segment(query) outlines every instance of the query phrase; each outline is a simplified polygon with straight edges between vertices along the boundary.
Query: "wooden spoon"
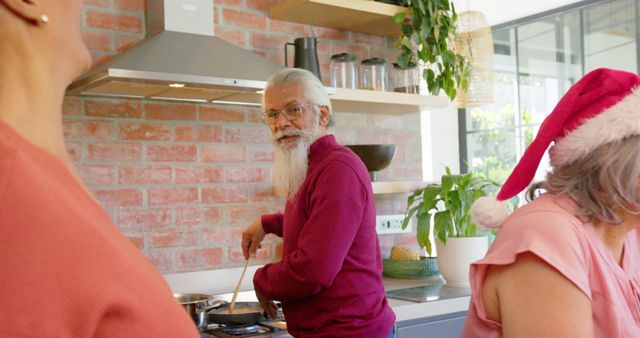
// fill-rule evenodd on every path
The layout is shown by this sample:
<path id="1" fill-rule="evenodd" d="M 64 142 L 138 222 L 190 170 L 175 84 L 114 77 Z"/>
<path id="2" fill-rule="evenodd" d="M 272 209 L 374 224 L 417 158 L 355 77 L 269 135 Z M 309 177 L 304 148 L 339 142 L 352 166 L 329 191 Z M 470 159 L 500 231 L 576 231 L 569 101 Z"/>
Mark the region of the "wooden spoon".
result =
<path id="1" fill-rule="evenodd" d="M 241 284 L 249 262 L 248 258 L 245 262 L 241 275 L 236 287 L 230 304 L 228 308 L 228 313 L 233 313 L 234 307 L 235 309 L 236 300 Z"/>

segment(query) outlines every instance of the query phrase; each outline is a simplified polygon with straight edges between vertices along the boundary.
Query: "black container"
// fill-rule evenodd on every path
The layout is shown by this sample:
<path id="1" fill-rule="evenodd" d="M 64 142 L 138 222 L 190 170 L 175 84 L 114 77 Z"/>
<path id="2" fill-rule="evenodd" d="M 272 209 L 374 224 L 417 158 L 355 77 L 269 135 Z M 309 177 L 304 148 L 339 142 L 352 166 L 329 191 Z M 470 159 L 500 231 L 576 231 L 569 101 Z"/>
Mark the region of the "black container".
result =
<path id="1" fill-rule="evenodd" d="M 288 59 L 287 46 L 290 45 L 294 46 L 294 62 L 293 67 L 305 69 L 315 74 L 317 78 L 321 80 L 321 76 L 317 51 L 317 38 L 313 37 L 304 37 L 300 38 L 296 38 L 293 43 L 285 43 L 285 66 L 288 66 Z"/>

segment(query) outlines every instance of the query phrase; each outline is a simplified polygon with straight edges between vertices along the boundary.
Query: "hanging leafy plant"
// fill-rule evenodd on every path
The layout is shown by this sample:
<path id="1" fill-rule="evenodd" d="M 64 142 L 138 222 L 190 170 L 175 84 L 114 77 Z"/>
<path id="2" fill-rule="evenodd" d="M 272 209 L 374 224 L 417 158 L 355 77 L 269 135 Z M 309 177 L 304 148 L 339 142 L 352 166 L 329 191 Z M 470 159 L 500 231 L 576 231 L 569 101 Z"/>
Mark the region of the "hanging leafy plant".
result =
<path id="1" fill-rule="evenodd" d="M 457 15 L 452 0 L 399 0 L 401 5 L 409 7 L 407 11 L 398 13 L 394 16 L 394 21 L 401 25 L 401 34 L 396 43 L 396 48 L 402 50 L 396 61 L 402 67 L 419 64 L 422 60 L 426 66 L 422 74 L 427 84 L 429 92 L 433 95 L 438 95 L 442 89 L 453 102 L 459 89 L 467 91 L 470 74 L 470 63 L 461 55 L 455 52 L 455 39 L 457 32 Z"/>

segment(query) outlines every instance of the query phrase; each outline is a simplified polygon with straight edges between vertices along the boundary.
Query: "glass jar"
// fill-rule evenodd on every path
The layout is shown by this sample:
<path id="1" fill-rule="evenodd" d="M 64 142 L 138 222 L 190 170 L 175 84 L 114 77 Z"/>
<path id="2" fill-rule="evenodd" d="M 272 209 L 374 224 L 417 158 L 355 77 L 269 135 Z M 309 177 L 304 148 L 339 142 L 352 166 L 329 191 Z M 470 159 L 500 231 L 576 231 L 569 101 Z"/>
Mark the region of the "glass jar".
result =
<path id="1" fill-rule="evenodd" d="M 342 53 L 340 54 L 331 55 L 330 70 L 330 85 L 334 87 L 356 89 L 358 76 L 357 75 L 356 58 L 353 54 Z"/>
<path id="2" fill-rule="evenodd" d="M 420 80 L 418 68 L 415 64 L 410 64 L 405 69 L 396 63 L 394 63 L 392 72 L 391 77 L 391 86 L 394 92 L 398 92 L 415 94 L 419 94 L 419 84 Z"/>
<path id="3" fill-rule="evenodd" d="M 386 61 L 381 58 L 371 58 L 362 61 L 360 69 L 360 88 L 369 90 L 386 91 L 387 89 L 387 76 Z"/>

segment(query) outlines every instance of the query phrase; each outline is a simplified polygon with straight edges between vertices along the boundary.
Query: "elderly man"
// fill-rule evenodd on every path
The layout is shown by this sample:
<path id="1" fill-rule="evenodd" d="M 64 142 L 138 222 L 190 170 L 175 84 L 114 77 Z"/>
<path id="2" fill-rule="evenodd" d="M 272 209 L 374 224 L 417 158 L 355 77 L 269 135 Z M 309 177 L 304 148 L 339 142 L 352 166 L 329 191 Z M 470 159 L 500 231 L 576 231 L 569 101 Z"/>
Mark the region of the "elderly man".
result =
<path id="1" fill-rule="evenodd" d="M 334 136 L 326 133 L 331 116 L 331 103 L 321 82 L 310 72 L 294 68 L 281 71 L 269 79 L 264 95 L 262 120 L 270 129 L 276 149 L 274 172 L 274 184 L 277 191 L 287 198 L 284 213 L 264 215 L 246 228 L 242 235 L 242 247 L 245 258 L 254 253 L 267 232 L 283 237 L 283 260 L 258 269 L 254 277 L 255 290 L 262 305 L 273 314 L 270 300 L 281 300 L 289 331 L 296 337 L 364 337 L 371 338 L 393 336 L 394 315 L 387 303 L 381 278 L 381 258 L 378 240 L 375 230 L 375 202 L 368 173 L 364 165 L 354 153 L 337 143 Z"/>

